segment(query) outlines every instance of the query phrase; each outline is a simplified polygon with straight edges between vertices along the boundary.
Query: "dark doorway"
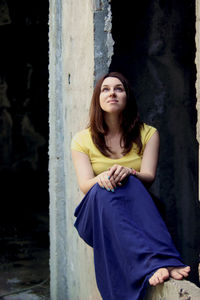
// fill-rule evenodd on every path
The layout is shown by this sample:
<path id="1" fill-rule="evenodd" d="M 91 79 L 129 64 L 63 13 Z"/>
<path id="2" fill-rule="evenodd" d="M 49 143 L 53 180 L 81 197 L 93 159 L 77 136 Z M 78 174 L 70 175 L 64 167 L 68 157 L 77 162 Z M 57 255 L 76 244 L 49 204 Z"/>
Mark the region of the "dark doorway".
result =
<path id="1" fill-rule="evenodd" d="M 112 31 L 114 42 L 114 53 L 110 67 L 110 71 L 120 71 L 128 77 L 133 86 L 142 120 L 149 124 L 154 126 L 159 130 L 161 142 L 160 158 L 157 179 L 153 188 L 153 192 L 159 200 L 160 206 L 164 206 L 165 220 L 171 233 L 175 243 L 181 254 L 185 263 L 191 265 L 192 269 L 190 279 L 198 285 L 198 258 L 200 251 L 200 212 L 198 198 L 198 144 L 196 138 L 196 126 L 197 120 L 195 83 L 196 79 L 195 56 L 195 0 L 191 1 L 184 0 L 170 1 L 161 0 L 151 1 L 147 0 L 135 3 L 131 1 L 123 2 L 116 0 L 111 2 L 113 19 L 113 27 Z"/>
<path id="2" fill-rule="evenodd" d="M 38 283 L 48 277 L 49 225 L 48 167 L 48 40 L 48 1 L 29 0 L 18 1 L 2 0 L 0 4 L 0 32 L 1 36 L 0 59 L 0 171 L 1 193 L 0 228 L 0 258 L 1 264 L 0 277 L 6 277 L 9 270 L 13 269 L 13 275 L 17 267 L 18 274 L 27 273 L 26 266 L 32 274 L 27 278 L 22 274 L 24 287 Z M 17 283 L 15 289 L 19 289 Z M 5 285 L 2 290 L 6 291 Z M 37 273 L 37 278 L 33 275 Z M 22 279 L 17 278 L 22 283 Z"/>

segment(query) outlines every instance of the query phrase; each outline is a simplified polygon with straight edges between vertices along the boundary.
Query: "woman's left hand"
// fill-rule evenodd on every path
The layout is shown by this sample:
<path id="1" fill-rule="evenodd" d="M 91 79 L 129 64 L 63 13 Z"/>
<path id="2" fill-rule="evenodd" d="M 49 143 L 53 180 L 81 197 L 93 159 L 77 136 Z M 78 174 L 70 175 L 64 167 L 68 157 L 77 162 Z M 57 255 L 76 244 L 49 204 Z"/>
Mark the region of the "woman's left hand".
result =
<path id="1" fill-rule="evenodd" d="M 120 185 L 123 180 L 128 176 L 131 174 L 132 174 L 132 169 L 127 167 L 124 167 L 116 164 L 114 165 L 109 169 L 109 173 L 108 174 L 109 178 L 113 178 L 116 184 Z"/>

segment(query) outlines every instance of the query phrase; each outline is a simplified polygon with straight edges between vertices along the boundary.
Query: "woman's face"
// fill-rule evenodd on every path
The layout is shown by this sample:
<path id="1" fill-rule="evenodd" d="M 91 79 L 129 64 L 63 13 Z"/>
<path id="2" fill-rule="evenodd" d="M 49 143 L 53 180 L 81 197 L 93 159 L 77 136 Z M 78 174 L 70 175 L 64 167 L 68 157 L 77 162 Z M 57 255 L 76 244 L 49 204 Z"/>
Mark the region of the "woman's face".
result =
<path id="1" fill-rule="evenodd" d="M 100 95 L 99 100 L 100 98 L 100 106 L 102 110 L 108 113 L 117 113 L 117 114 L 121 113 L 124 109 L 126 105 L 126 100 L 127 96 L 124 87 L 122 83 L 118 78 L 112 77 L 108 77 L 104 79 L 104 80 L 101 87 Z"/>

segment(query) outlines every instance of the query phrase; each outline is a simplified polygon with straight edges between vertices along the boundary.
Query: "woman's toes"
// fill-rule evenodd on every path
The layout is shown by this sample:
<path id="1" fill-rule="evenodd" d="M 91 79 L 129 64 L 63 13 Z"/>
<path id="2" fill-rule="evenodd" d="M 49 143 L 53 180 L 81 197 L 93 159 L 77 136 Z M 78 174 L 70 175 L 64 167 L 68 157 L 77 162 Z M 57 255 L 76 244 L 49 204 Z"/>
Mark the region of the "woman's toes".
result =
<path id="1" fill-rule="evenodd" d="M 170 272 L 171 277 L 175 279 L 180 280 L 184 277 L 183 276 L 178 270 L 172 270 L 171 274 Z"/>
<path id="2" fill-rule="evenodd" d="M 179 280 L 183 279 L 183 277 L 187 277 L 190 271 L 190 267 L 188 266 L 186 267 L 176 267 L 168 268 L 170 275 L 173 278 Z"/>
<path id="3" fill-rule="evenodd" d="M 179 273 L 183 275 L 185 277 L 187 277 L 188 276 L 190 271 L 190 267 L 188 266 L 186 267 L 185 267 L 179 270 Z"/>
<path id="4" fill-rule="evenodd" d="M 190 266 L 188 266 L 183 269 L 189 274 L 190 270 L 191 270 Z"/>
<path id="5" fill-rule="evenodd" d="M 160 273 L 159 276 L 160 282 L 165 282 L 163 281 L 169 278 L 169 273 L 167 269 L 166 268 L 162 268 Z"/>
<path id="6" fill-rule="evenodd" d="M 149 280 L 150 285 L 156 286 L 157 284 L 161 283 L 165 282 L 163 281 L 169 278 L 169 273 L 167 269 L 165 268 L 161 268 L 157 270 L 152 276 Z"/>
<path id="7" fill-rule="evenodd" d="M 155 286 L 158 284 L 159 284 L 159 280 L 154 274 L 149 280 L 150 285 Z"/>

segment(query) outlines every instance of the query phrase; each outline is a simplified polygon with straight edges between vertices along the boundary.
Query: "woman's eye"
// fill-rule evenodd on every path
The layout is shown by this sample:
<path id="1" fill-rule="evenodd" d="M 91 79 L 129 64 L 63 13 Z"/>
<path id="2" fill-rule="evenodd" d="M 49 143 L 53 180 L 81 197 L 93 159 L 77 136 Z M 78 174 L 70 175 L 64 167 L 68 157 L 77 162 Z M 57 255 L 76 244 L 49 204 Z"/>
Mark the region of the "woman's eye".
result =
<path id="1" fill-rule="evenodd" d="M 121 92 L 122 91 L 124 90 L 120 87 L 117 87 L 116 90 Z"/>
<path id="2" fill-rule="evenodd" d="M 103 87 L 102 92 L 107 92 L 108 90 L 108 88 L 104 88 Z"/>

